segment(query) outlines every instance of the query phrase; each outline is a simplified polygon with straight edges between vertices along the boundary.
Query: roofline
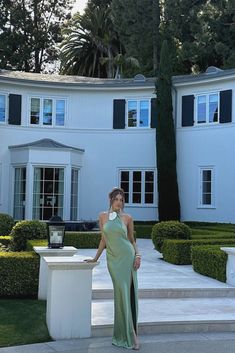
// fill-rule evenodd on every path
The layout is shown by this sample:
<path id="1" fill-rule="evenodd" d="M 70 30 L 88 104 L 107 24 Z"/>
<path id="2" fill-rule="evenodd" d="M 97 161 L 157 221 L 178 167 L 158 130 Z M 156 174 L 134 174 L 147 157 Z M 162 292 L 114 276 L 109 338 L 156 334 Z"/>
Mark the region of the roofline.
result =
<path id="1" fill-rule="evenodd" d="M 213 81 L 217 81 L 224 80 L 228 78 L 231 79 L 235 78 L 235 69 L 230 69 L 226 70 L 223 70 L 215 72 L 197 74 L 195 75 L 183 75 L 173 76 L 172 78 L 172 82 L 174 86 L 179 86 L 195 84 L 202 83 L 200 82 L 207 83 Z"/>

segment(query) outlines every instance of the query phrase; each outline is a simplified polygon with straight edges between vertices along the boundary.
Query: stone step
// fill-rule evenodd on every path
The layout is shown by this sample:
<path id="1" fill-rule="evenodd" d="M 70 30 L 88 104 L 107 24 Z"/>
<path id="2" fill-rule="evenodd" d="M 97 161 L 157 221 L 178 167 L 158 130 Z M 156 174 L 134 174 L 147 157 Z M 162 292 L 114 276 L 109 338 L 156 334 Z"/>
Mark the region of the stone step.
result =
<path id="1" fill-rule="evenodd" d="M 139 334 L 177 333 L 186 332 L 235 332 L 235 298 L 217 297 L 219 298 L 171 298 L 139 299 Z M 113 323 L 113 300 L 92 300 L 92 336 L 107 336 L 112 335 Z"/>
<path id="2" fill-rule="evenodd" d="M 142 289 L 138 289 L 138 295 L 140 299 L 163 298 L 213 298 L 222 297 L 235 298 L 235 288 L 229 288 L 223 287 L 225 288 L 164 288 Z M 92 289 L 92 299 L 113 299 L 113 289 Z"/>

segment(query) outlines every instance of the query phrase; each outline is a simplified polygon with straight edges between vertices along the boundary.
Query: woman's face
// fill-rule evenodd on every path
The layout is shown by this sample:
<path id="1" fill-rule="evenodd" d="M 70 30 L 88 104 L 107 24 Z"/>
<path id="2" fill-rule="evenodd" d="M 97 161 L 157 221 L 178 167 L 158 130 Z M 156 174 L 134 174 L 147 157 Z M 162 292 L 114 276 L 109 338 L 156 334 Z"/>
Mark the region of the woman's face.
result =
<path id="1" fill-rule="evenodd" d="M 120 211 L 123 207 L 123 198 L 121 194 L 120 194 L 116 195 L 116 196 L 112 203 L 112 207 L 113 211 Z"/>

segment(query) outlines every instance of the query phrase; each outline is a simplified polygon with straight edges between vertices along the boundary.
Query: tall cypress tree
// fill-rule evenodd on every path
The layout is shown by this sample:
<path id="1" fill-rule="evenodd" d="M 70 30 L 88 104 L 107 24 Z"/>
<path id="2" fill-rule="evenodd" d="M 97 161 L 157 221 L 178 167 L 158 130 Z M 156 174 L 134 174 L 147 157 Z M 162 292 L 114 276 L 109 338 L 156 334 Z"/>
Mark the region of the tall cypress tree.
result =
<path id="1" fill-rule="evenodd" d="M 171 53 L 169 49 L 167 41 L 165 40 L 162 45 L 160 59 L 158 80 L 156 84 L 157 94 L 157 101 L 158 119 L 156 131 L 157 168 L 158 174 L 158 203 L 159 219 L 160 221 L 169 220 L 180 220 L 180 204 L 179 199 L 176 166 L 176 153 L 175 132 L 173 118 L 172 100 L 171 81 L 172 68 L 171 61 Z"/>

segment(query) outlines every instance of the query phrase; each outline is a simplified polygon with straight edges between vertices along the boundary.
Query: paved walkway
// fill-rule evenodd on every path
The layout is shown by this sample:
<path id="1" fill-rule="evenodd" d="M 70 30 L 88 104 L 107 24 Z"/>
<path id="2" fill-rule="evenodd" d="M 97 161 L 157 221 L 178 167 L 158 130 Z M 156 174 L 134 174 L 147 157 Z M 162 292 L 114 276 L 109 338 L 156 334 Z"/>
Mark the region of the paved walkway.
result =
<path id="1" fill-rule="evenodd" d="M 138 273 L 139 293 L 152 289 L 156 298 L 140 300 L 140 321 L 145 322 L 160 320 L 164 321 L 185 319 L 188 314 L 188 319 L 197 320 L 201 317 L 222 318 L 235 320 L 235 297 L 234 292 L 235 288 L 215 280 L 198 274 L 193 271 L 191 266 L 177 266 L 166 263 L 161 259 L 161 255 L 154 250 L 151 240 L 138 239 L 137 243 L 143 259 L 142 266 Z M 161 333 L 154 335 L 140 335 L 141 347 L 140 352 L 173 353 L 235 353 L 235 332 L 212 333 L 204 332 L 202 333 Z M 95 337 L 95 338 L 72 340 L 64 340 L 31 345 L 5 348 L 0 348 L 0 353 L 51 353 L 55 352 L 72 353 L 109 353 L 124 352 L 128 350 L 111 346 L 111 337 Z M 111 299 L 94 299 L 93 304 L 92 326 L 112 323 L 113 317 L 113 304 Z M 93 275 L 93 291 L 102 293 L 106 290 L 110 292 L 112 285 L 106 266 L 105 253 L 100 259 L 100 265 L 95 268 Z M 95 255 L 95 249 L 82 249 L 77 252 L 80 260 Z M 202 298 L 201 290 L 208 294 L 214 293 L 214 298 Z M 197 298 L 193 298 L 193 291 Z M 188 297 L 182 299 L 182 295 Z M 102 308 L 102 302 L 106 305 Z M 211 301 L 215 302 L 215 307 Z"/>

